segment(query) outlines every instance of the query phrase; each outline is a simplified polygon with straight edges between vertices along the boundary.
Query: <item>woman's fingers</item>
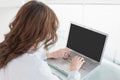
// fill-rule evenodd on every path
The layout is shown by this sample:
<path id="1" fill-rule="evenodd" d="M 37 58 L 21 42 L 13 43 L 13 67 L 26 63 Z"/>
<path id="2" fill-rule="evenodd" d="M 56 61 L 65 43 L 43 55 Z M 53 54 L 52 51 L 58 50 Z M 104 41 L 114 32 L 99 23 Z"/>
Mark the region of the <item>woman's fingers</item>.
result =
<path id="1" fill-rule="evenodd" d="M 81 57 L 80 60 L 81 62 L 84 61 L 84 58 Z"/>
<path id="2" fill-rule="evenodd" d="M 71 70 L 77 70 L 77 71 L 81 68 L 85 61 L 84 58 L 77 56 L 76 56 L 72 59 L 71 64 Z"/>
<path id="3" fill-rule="evenodd" d="M 80 68 L 78 69 L 82 69 L 81 68 L 85 62 L 84 58 L 81 58 L 79 64 L 80 62 Z"/>
<path id="4" fill-rule="evenodd" d="M 63 58 L 66 59 L 69 57 L 70 57 L 70 50 L 68 48 L 64 48 L 63 51 Z"/>
<path id="5" fill-rule="evenodd" d="M 70 50 L 67 48 L 65 48 L 64 51 L 66 53 L 69 55 L 70 55 Z"/>

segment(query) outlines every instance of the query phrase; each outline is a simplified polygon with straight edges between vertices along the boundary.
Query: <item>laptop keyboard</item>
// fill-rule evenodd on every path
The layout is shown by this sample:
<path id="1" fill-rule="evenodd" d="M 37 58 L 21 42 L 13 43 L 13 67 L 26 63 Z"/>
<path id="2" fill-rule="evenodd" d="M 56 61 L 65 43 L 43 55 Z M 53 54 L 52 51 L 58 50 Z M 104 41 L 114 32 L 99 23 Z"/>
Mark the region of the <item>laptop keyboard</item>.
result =
<path id="1" fill-rule="evenodd" d="M 69 73 L 70 69 L 71 60 L 72 60 L 75 55 L 76 57 L 76 54 L 71 54 L 71 55 L 67 60 L 61 59 L 48 59 L 48 64 L 57 69 L 57 70 L 61 70 L 59 71 L 66 74 Z M 87 67 L 91 65 L 89 64 L 92 64 L 92 61 L 86 58 L 85 57 L 85 62 L 81 68 L 80 70 L 84 71 L 88 71 L 89 68 Z M 61 66 L 61 64 L 62 64 L 62 65 Z"/>
<path id="2" fill-rule="evenodd" d="M 86 70 L 91 63 L 92 65 L 92 63 L 89 59 L 85 59 L 85 63 L 83 65 L 82 69 Z"/>
<path id="3" fill-rule="evenodd" d="M 60 72 L 64 72 L 64 73 L 68 74 L 68 73 L 70 70 L 70 62 L 66 61 L 67 60 L 59 59 L 61 60 L 55 59 L 56 60 L 49 59 L 48 62 L 49 65 L 57 69 L 61 69 Z M 55 61 L 56 61 L 56 62 L 55 63 Z"/>
<path id="4" fill-rule="evenodd" d="M 82 69 L 84 69 L 84 70 L 91 64 L 92 64 L 91 60 L 90 60 L 86 58 L 83 59 L 85 59 L 85 63 L 83 64 Z M 71 53 L 71 55 L 67 60 L 68 62 L 72 62 L 70 61 L 77 55 L 73 53 Z"/>
<path id="5" fill-rule="evenodd" d="M 47 59 L 48 64 L 52 67 L 56 69 L 62 73 L 67 76 L 67 75 L 70 71 L 70 67 L 71 61 L 73 58 L 74 57 L 77 55 L 72 53 L 70 57 L 66 60 L 62 59 Z M 80 72 L 82 77 L 84 76 L 98 65 L 98 64 L 92 62 L 90 59 L 86 58 L 85 57 L 85 62 L 81 68 L 79 72 Z"/>

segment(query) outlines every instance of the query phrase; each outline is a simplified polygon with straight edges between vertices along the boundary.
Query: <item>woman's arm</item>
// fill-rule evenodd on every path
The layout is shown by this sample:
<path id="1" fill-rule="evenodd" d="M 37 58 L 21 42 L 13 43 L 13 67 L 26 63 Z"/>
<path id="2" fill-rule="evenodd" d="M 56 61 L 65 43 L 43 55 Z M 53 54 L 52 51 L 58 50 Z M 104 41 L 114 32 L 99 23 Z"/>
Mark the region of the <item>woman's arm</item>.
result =
<path id="1" fill-rule="evenodd" d="M 67 80 L 80 80 L 80 73 L 77 71 L 71 71 L 68 75 Z"/>
<path id="2" fill-rule="evenodd" d="M 50 53 L 46 51 L 46 54 L 47 58 L 58 58 L 56 59 L 61 58 L 66 59 L 70 56 L 70 52 L 69 49 L 65 48 L 64 49 L 60 49 L 56 51 Z"/>
<path id="3" fill-rule="evenodd" d="M 72 59 L 70 69 L 71 71 L 68 75 L 68 80 L 80 80 L 80 73 L 78 72 L 79 70 L 82 66 L 85 61 L 84 62 L 84 58 L 77 56 L 76 56 Z"/>

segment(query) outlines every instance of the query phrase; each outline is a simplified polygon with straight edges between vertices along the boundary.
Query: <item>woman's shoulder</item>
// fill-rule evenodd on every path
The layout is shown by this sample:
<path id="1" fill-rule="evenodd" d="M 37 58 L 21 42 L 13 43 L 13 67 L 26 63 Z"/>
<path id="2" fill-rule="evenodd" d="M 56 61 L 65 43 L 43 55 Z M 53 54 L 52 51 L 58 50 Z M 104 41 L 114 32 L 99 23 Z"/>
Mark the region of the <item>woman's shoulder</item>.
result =
<path id="1" fill-rule="evenodd" d="M 21 56 L 15 59 L 8 63 L 7 67 L 5 67 L 11 69 L 9 70 L 13 69 L 17 71 L 22 70 L 22 71 L 25 70 L 23 71 L 30 70 L 28 69 L 35 71 L 33 70 L 37 70 L 42 71 L 45 67 L 45 69 L 49 68 L 47 62 L 39 56 L 39 59 L 38 57 L 38 53 L 36 56 L 36 53 L 34 54 L 35 53 L 29 54 L 30 53 L 26 53 Z"/>

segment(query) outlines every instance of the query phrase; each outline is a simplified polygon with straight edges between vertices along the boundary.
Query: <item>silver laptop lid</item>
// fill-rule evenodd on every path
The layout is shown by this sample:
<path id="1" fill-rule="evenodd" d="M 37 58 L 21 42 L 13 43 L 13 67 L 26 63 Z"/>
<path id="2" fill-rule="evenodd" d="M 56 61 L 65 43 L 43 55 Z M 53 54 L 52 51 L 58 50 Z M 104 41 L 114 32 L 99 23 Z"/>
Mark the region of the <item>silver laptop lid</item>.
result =
<path id="1" fill-rule="evenodd" d="M 97 31 L 92 30 L 87 28 L 83 26 L 79 26 L 75 24 L 71 24 L 70 29 L 68 40 L 67 45 L 67 47 L 71 49 L 76 52 L 80 53 L 85 56 L 94 60 L 98 62 L 100 62 L 101 58 L 105 43 L 107 35 L 104 34 Z"/>

